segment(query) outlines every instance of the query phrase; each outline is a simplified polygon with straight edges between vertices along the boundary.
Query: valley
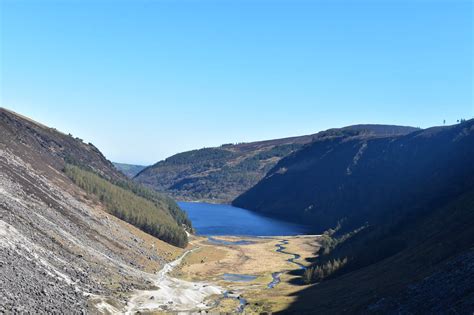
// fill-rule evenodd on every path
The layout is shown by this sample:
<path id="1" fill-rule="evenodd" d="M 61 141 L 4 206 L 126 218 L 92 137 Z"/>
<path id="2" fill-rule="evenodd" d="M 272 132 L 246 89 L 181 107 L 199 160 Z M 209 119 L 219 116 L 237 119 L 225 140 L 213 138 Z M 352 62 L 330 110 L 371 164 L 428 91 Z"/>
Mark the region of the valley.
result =
<path id="1" fill-rule="evenodd" d="M 287 250 L 300 255 L 299 262 L 309 266 L 307 259 L 311 258 L 318 249 L 318 236 L 306 236 L 245 237 L 225 236 L 217 237 L 217 239 L 232 242 L 244 240 L 250 242 L 244 245 L 217 245 L 211 242 L 205 237 L 197 237 L 191 241 L 198 249 L 186 257 L 183 262 L 172 274 L 177 277 L 193 281 L 203 281 L 215 283 L 234 296 L 245 299 L 246 303 L 245 311 L 249 313 L 274 312 L 286 309 L 295 299 L 295 293 L 308 287 L 299 281 L 298 267 L 287 260 L 293 256 L 276 251 L 282 239 L 288 240 Z M 240 303 L 238 298 L 224 299 L 212 310 L 216 312 L 235 312 L 239 307 Z M 279 283 L 271 287 L 274 274 L 278 274 Z M 256 277 L 250 280 L 241 280 L 237 275 Z M 223 277 L 226 273 L 235 276 L 230 278 Z"/>
<path id="2" fill-rule="evenodd" d="M 134 177 L 135 181 L 154 189 L 168 194 L 179 201 L 196 201 L 228 204 L 255 185 L 282 159 L 301 149 L 315 140 L 331 138 L 341 133 L 360 134 L 369 137 L 374 137 L 404 135 L 418 129 L 413 127 L 388 125 L 366 125 L 362 124 L 332 129 L 309 135 L 235 144 L 229 143 L 216 147 L 193 150 L 176 154 L 145 168 Z"/>
<path id="3" fill-rule="evenodd" d="M 153 274 L 146 275 L 150 287 L 124 295 L 121 303 L 111 303 L 102 298 L 92 299 L 92 304 L 98 311 L 131 314 L 138 312 L 197 312 L 205 310 L 214 313 L 239 313 L 243 311 L 249 313 L 274 312 L 284 310 L 295 300 L 295 293 L 309 286 L 298 282 L 299 276 L 294 274 L 295 265 L 288 261 L 291 255 L 277 251 L 283 238 L 287 244 L 288 249 L 299 253 L 298 263 L 309 265 L 308 260 L 318 248 L 318 236 L 249 237 L 222 236 L 217 239 L 236 244 L 245 239 L 246 245 L 223 245 L 210 241 L 208 237 L 196 236 L 192 237 L 188 248 L 175 260 L 167 264 L 160 270 Z M 273 284 L 276 275 L 279 282 Z"/>
<path id="4" fill-rule="evenodd" d="M 474 119 L 456 125 L 417 130 L 381 125 L 361 125 L 321 132 L 310 142 L 280 158 L 259 182 L 233 200 L 233 205 L 199 202 L 175 201 L 167 195 L 122 174 L 94 145 L 5 109 L 0 109 L 0 312 L 122 314 L 192 312 L 323 314 L 389 312 L 400 309 L 409 313 L 422 309 L 426 314 L 450 308 L 462 313 L 473 305 L 474 174 Z M 179 163 L 192 161 L 201 168 L 212 167 L 207 152 L 185 153 Z M 211 151 L 218 157 L 223 153 Z M 230 180 L 229 185 L 240 185 Z"/>
<path id="5" fill-rule="evenodd" d="M 474 315 L 474 135 L 473 0 L 441 1 L 302 0 L 84 1 L 0 0 L 0 315 L 209 315 Z"/>

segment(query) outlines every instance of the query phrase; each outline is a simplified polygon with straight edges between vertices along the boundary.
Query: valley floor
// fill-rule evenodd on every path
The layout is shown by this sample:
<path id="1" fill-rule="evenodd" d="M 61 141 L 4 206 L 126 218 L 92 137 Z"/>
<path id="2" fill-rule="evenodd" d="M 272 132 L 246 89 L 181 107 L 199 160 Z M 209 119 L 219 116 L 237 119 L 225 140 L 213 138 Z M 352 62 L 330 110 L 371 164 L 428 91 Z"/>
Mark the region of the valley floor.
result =
<path id="1" fill-rule="evenodd" d="M 142 313 L 165 313 L 169 311 L 193 312 L 204 310 L 214 312 L 237 313 L 243 310 L 247 313 L 273 312 L 283 310 L 295 300 L 294 293 L 308 287 L 300 282 L 301 267 L 287 259 L 296 257 L 285 252 L 301 255 L 294 261 L 307 266 L 310 259 L 318 249 L 317 236 L 298 236 L 261 238 L 257 237 L 221 237 L 209 238 L 192 236 L 189 247 L 181 257 L 167 265 L 155 275 L 151 275 L 152 285 L 149 290 L 136 291 L 129 296 L 126 308 L 128 314 L 133 314 L 138 311 Z M 108 309 L 113 312 L 113 308 L 102 307 L 107 304 L 101 302 L 96 304 L 103 312 Z M 285 253 L 277 251 L 284 242 Z"/>
<path id="2" fill-rule="evenodd" d="M 295 300 L 294 293 L 308 287 L 299 282 L 302 271 L 298 265 L 289 261 L 294 255 L 277 252 L 278 246 L 282 240 L 287 240 L 285 252 L 294 253 L 302 256 L 294 261 L 308 266 L 318 247 L 317 236 L 281 236 L 283 237 L 259 238 L 217 237 L 215 239 L 229 241 L 226 245 L 218 244 L 211 242 L 206 238 L 198 237 L 192 241 L 192 245 L 200 247 L 184 259 L 182 264 L 174 270 L 173 275 L 179 278 L 196 281 L 205 281 L 214 283 L 228 291 L 232 292 L 234 296 L 244 298 L 247 304 L 244 311 L 251 313 L 272 312 L 283 310 Z M 240 302 L 238 298 L 224 299 L 212 310 L 222 312 L 232 312 L 239 308 Z M 256 276 L 254 280 L 246 282 L 234 282 L 223 279 L 223 274 L 249 275 Z M 269 285 L 274 279 L 274 275 L 282 281 L 269 289 Z M 240 245 L 228 245 L 242 240 L 251 242 L 250 244 Z"/>

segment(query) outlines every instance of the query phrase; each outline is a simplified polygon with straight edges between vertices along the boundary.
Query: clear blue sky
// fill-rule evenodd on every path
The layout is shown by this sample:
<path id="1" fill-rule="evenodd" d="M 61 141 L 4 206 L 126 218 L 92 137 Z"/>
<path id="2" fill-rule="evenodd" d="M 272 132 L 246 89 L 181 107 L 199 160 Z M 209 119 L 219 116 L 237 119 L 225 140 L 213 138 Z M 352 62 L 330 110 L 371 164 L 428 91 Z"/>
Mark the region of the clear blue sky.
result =
<path id="1" fill-rule="evenodd" d="M 225 143 L 257 140 L 313 133 L 320 130 L 358 123 L 384 123 L 427 127 L 474 116 L 473 93 L 473 2 L 452 0 L 440 1 L 418 0 L 396 1 L 381 0 L 375 1 L 221 0 L 91 1 L 69 0 L 55 1 L 1 0 L 1 105 L 94 143 L 113 161 L 137 163 L 153 163 L 177 152 Z"/>

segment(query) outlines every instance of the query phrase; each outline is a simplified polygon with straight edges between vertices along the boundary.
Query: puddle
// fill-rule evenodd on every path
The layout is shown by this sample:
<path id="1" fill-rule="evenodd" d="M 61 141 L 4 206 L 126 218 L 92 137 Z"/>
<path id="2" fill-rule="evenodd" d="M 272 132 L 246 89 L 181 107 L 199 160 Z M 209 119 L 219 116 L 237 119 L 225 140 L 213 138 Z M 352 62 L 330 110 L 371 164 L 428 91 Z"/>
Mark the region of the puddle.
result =
<path id="1" fill-rule="evenodd" d="M 222 277 L 225 281 L 238 282 L 249 282 L 255 280 L 257 277 L 258 276 L 241 274 L 235 274 L 227 273 L 222 276 Z"/>
<path id="2" fill-rule="evenodd" d="M 218 245 L 225 245 L 229 246 L 234 245 L 248 245 L 253 244 L 256 242 L 247 240 L 230 241 L 219 239 L 212 237 L 208 237 L 208 242 Z"/>

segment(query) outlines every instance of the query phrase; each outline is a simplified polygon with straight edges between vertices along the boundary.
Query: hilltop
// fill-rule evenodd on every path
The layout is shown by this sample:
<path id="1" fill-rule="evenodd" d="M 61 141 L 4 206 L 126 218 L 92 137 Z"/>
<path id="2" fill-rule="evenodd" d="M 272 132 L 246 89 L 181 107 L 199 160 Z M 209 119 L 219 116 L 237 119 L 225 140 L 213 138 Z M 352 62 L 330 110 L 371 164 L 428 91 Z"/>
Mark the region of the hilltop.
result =
<path id="1" fill-rule="evenodd" d="M 237 144 L 225 144 L 219 147 L 206 148 L 179 153 L 146 168 L 136 175 L 134 180 L 158 191 L 166 192 L 178 200 L 194 201 L 198 200 L 219 203 L 229 203 L 239 195 L 249 189 L 265 176 L 265 174 L 283 158 L 300 149 L 305 145 L 322 137 L 327 137 L 340 131 L 351 132 L 358 132 L 374 136 L 407 134 L 417 128 L 399 126 L 381 125 L 356 125 L 338 129 L 333 129 L 311 135 Z"/>

